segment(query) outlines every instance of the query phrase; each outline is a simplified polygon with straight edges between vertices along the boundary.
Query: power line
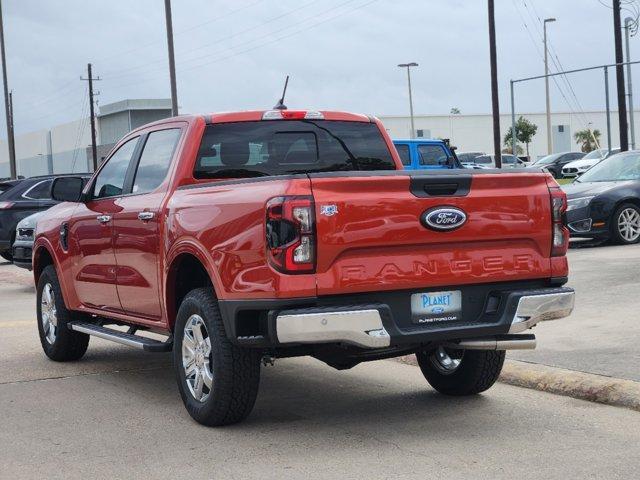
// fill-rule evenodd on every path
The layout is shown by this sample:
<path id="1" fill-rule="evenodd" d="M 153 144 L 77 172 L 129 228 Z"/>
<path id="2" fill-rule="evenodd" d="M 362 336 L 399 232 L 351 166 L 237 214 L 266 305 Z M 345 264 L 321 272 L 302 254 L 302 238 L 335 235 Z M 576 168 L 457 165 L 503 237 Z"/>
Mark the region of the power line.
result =
<path id="1" fill-rule="evenodd" d="M 202 45 L 198 47 L 189 49 L 188 54 L 214 45 L 218 45 L 223 42 L 260 28 L 268 24 L 283 18 L 318 2 L 318 0 L 313 0 L 308 3 L 271 18 L 259 24 L 234 33 L 230 35 L 224 36 L 219 38 L 213 42 Z M 116 75 L 110 75 L 107 79 L 113 79 L 134 75 L 137 73 L 124 73 L 147 68 L 148 66 L 163 63 L 167 60 L 163 58 L 126 68 L 122 70 L 116 71 Z M 296 24 L 292 24 L 282 29 L 271 32 L 256 38 L 251 39 L 240 44 L 240 46 L 271 35 L 280 31 L 288 29 Z M 183 58 L 176 63 L 180 64 L 185 64 L 185 63 L 209 57 L 216 53 L 216 52 L 192 58 Z M 337 8 L 345 4 L 350 3 L 357 0 L 349 0 L 333 8 Z M 312 15 L 302 21 L 310 20 L 318 15 Z M 333 9 L 320 13 L 321 15 Z M 178 52 L 180 56 L 182 52 Z"/>
<path id="2" fill-rule="evenodd" d="M 280 41 L 293 36 L 310 30 L 337 18 L 363 8 L 379 0 L 371 0 L 354 7 L 349 10 L 340 12 L 332 16 L 290 33 L 237 52 L 234 52 L 229 55 L 216 58 L 214 60 L 204 63 L 195 65 L 181 69 L 181 72 L 188 71 L 236 57 L 240 55 Z M 157 76 L 143 80 L 138 80 L 134 82 L 128 82 L 121 84 L 112 85 L 111 88 L 119 88 L 151 81 L 156 80 Z M 353 2 L 355 0 L 350 0 L 340 5 L 342 5 Z M 271 32 L 267 36 L 271 36 L 276 32 Z M 255 40 L 246 43 L 253 43 Z M 329 10 L 336 10 L 334 8 Z M 305 21 L 298 23 L 304 23 Z"/>
<path id="3" fill-rule="evenodd" d="M 84 128 L 83 126 L 86 121 L 86 112 L 88 100 L 88 85 L 84 90 L 84 92 L 81 109 L 80 118 L 76 134 L 76 139 L 74 145 L 72 165 L 71 172 L 75 171 L 74 170 L 77 158 L 79 145 L 81 140 L 81 137 L 84 133 Z"/>
<path id="4" fill-rule="evenodd" d="M 512 0 L 514 6 L 519 16 L 524 27 L 528 34 L 530 39 L 534 46 L 540 58 L 544 60 L 544 55 L 540 48 L 538 41 L 536 41 L 525 19 L 517 5 L 515 0 Z M 565 94 L 564 90 L 555 77 L 551 77 L 551 78 L 570 111 L 576 114 L 580 119 L 580 116 Z M 589 122 L 585 122 L 583 118 L 582 120 L 587 126 Z"/>
<path id="5" fill-rule="evenodd" d="M 174 32 L 174 35 L 177 36 L 196 29 L 216 22 L 264 2 L 266 0 L 258 0 L 206 21 L 178 31 Z M 162 43 L 162 40 L 156 40 L 143 44 L 131 49 L 122 52 L 97 59 L 98 62 L 126 55 L 138 51 L 142 50 L 148 47 Z"/>
<path id="6" fill-rule="evenodd" d="M 575 103 L 578 111 L 575 112 L 585 125 L 587 127 L 591 120 L 585 112 L 569 78 L 566 74 L 561 74 L 561 78 L 567 86 L 569 93 Z M 565 69 L 560 60 L 552 41 L 548 38 L 547 43 L 547 47 L 554 54 L 549 56 L 553 64 L 558 72 L 563 72 Z M 535 19 L 537 19 L 541 28 L 544 28 L 544 23 L 537 9 L 533 0 L 529 0 L 533 13 L 530 11 L 526 0 L 522 0 L 528 14 L 535 24 Z M 538 34 L 543 38 L 542 33 L 538 29 Z"/>

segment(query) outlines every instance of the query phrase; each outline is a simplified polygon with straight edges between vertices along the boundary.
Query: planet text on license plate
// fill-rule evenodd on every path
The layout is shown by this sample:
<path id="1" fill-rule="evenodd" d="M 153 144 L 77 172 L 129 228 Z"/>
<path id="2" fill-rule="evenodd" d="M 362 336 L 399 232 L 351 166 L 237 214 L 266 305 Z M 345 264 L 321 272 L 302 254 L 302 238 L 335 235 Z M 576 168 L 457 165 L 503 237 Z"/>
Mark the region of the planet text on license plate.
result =
<path id="1" fill-rule="evenodd" d="M 435 322 L 452 321 L 460 320 L 462 308 L 461 291 L 441 291 L 439 292 L 428 292 L 412 294 L 411 299 L 412 323 L 422 324 Z"/>

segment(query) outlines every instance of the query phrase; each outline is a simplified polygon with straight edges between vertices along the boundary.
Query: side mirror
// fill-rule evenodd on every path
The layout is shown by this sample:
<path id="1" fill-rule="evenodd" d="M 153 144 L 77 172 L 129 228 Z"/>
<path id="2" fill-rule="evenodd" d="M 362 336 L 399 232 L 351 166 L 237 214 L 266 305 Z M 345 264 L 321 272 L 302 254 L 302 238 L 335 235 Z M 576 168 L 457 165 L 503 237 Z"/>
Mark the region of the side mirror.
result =
<path id="1" fill-rule="evenodd" d="M 79 202 L 81 197 L 82 192 L 85 185 L 85 180 L 81 177 L 60 177 L 53 180 L 51 188 L 51 198 L 57 201 L 64 202 Z"/>

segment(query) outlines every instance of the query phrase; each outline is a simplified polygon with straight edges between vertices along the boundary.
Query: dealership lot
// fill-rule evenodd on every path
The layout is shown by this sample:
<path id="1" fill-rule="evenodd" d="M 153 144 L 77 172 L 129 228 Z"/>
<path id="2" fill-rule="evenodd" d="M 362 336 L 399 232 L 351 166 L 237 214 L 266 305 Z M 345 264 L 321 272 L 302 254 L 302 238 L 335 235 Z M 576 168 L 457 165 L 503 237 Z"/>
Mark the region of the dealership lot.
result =
<path id="1" fill-rule="evenodd" d="M 0 265 L 0 405 L 4 419 L 0 434 L 0 462 L 4 467 L 3 474 L 12 478 L 151 477 L 158 478 L 190 475 L 217 478 L 240 478 L 259 475 L 263 478 L 362 478 L 425 478 L 429 471 L 447 471 L 452 478 L 473 474 L 478 478 L 517 477 L 524 478 L 566 477 L 631 478 L 637 476 L 640 454 L 640 413 L 501 384 L 476 398 L 448 399 L 430 390 L 417 368 L 388 360 L 365 364 L 340 373 L 312 359 L 277 360 L 275 367 L 265 367 L 256 409 L 245 424 L 212 430 L 195 424 L 181 406 L 168 354 L 148 354 L 92 338 L 88 353 L 80 363 L 57 364 L 46 360 L 40 349 L 34 317 L 34 296 L 30 273 L 5 263 Z M 540 347 L 536 351 L 510 352 L 508 357 L 640 381 L 640 360 L 635 341 L 640 333 L 637 316 L 639 246 L 624 247 L 607 246 L 572 249 L 569 254 L 572 271 L 570 284 L 577 292 L 575 313 L 568 319 L 536 327 Z"/>

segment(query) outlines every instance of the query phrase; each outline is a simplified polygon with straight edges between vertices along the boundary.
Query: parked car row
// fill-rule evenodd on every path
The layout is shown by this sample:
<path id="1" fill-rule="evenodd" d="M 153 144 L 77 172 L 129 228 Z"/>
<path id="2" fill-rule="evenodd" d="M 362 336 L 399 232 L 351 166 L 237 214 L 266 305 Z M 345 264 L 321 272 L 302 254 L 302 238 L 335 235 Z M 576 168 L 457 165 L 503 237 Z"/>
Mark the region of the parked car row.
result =
<path id="1" fill-rule="evenodd" d="M 14 243 L 18 237 L 17 228 L 19 222 L 35 213 L 46 210 L 57 203 L 51 196 L 51 187 L 54 179 L 66 175 L 49 175 L 32 177 L 25 179 L 3 181 L 0 185 L 5 189 L 0 194 L 0 257 L 12 262 Z M 19 250 L 20 262 L 22 264 L 28 252 L 30 258 L 30 252 Z M 89 174 L 79 174 L 85 178 L 89 178 Z"/>

